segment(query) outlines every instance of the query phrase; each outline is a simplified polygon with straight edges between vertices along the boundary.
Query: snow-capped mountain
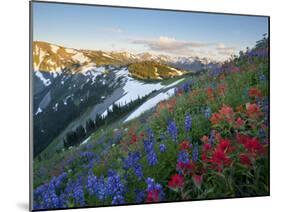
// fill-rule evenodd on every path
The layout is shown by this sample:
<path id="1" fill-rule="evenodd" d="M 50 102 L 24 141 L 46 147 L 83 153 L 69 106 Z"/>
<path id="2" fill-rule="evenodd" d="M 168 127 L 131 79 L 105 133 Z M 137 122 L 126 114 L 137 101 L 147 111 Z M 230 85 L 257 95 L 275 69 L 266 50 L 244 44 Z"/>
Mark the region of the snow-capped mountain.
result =
<path id="1" fill-rule="evenodd" d="M 200 71 L 204 69 L 205 70 L 211 70 L 220 66 L 221 66 L 221 63 L 214 61 L 208 58 L 190 57 L 175 57 L 166 63 L 168 63 L 168 64 L 175 67 L 179 69 L 190 70 L 194 72 Z"/>
<path id="2" fill-rule="evenodd" d="M 41 71 L 60 72 L 65 68 L 70 67 L 75 64 L 78 64 L 85 65 L 91 62 L 91 59 L 84 54 L 84 53 L 80 51 L 75 49 L 65 48 L 57 45 L 51 44 L 44 42 L 34 42 L 33 45 L 33 69 L 36 71 Z"/>
<path id="3" fill-rule="evenodd" d="M 88 50 L 80 50 L 72 48 L 68 48 L 57 45 L 39 41 L 35 41 L 33 44 L 33 71 L 44 71 L 54 73 L 61 73 L 61 71 L 65 69 L 69 69 L 73 73 L 82 72 L 89 67 L 94 66 L 113 65 L 117 66 L 128 65 L 134 63 L 146 61 L 151 61 L 165 65 L 171 66 L 176 69 L 179 69 L 191 71 L 197 71 L 203 68 L 207 68 L 209 64 L 217 64 L 219 63 L 213 62 L 206 58 L 201 59 L 197 57 L 173 57 L 165 55 L 158 55 L 146 52 L 137 54 L 133 54 L 128 52 L 108 52 Z M 181 70 L 177 70 L 173 75 L 177 75 Z M 155 70 L 149 70 L 152 72 Z"/>

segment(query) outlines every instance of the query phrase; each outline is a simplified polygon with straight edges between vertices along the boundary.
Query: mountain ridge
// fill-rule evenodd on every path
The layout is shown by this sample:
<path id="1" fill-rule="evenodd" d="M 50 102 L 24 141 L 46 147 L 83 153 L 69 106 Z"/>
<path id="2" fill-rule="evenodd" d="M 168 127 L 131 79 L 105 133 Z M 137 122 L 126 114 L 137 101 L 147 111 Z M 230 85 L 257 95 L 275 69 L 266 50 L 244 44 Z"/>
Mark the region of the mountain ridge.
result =
<path id="1" fill-rule="evenodd" d="M 33 70 L 46 72 L 61 73 L 65 69 L 69 69 L 73 73 L 80 73 L 89 67 L 94 66 L 104 66 L 108 65 L 119 66 L 132 66 L 130 65 L 146 62 L 152 62 L 158 66 L 163 66 L 172 67 L 171 72 L 175 72 L 171 76 L 183 75 L 184 70 L 195 71 L 201 70 L 208 67 L 209 64 L 219 65 L 219 63 L 210 60 L 206 58 L 201 59 L 197 57 L 192 58 L 182 57 L 173 57 L 161 54 L 157 55 L 146 52 L 135 54 L 127 52 L 120 52 L 114 51 L 108 52 L 97 50 L 89 50 L 70 48 L 42 41 L 33 41 Z M 151 74 L 157 76 L 157 73 Z M 138 76 L 137 74 L 133 73 L 133 75 Z M 152 72 L 156 70 L 152 68 Z"/>

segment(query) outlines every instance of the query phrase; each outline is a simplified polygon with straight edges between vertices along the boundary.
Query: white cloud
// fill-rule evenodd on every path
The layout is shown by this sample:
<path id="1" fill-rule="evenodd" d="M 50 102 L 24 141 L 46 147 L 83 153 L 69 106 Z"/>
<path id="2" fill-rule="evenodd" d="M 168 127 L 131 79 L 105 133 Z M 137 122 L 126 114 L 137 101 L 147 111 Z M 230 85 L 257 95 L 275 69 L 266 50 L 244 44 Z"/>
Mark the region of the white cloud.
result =
<path id="1" fill-rule="evenodd" d="M 129 39 L 131 43 L 139 45 L 143 45 L 149 51 L 154 51 L 158 52 L 162 54 L 168 54 L 192 57 L 196 56 L 201 57 L 205 57 L 221 61 L 226 59 L 237 51 L 235 47 L 227 46 L 222 43 L 215 43 L 199 42 L 182 40 L 178 40 L 175 38 L 165 36 L 161 36 L 156 39 Z"/>
<path id="2" fill-rule="evenodd" d="M 138 39 L 132 40 L 132 43 L 137 44 L 141 44 L 147 47 L 149 50 L 166 52 L 171 53 L 178 54 L 187 53 L 192 50 L 190 49 L 193 48 L 200 48 L 208 46 L 213 44 L 197 42 L 189 42 L 181 40 L 178 40 L 174 38 L 170 38 L 165 36 L 161 36 L 157 39 Z"/>
<path id="3" fill-rule="evenodd" d="M 217 49 L 218 54 L 223 55 L 229 55 L 229 56 L 235 53 L 236 49 L 235 47 L 228 47 L 221 43 L 216 46 L 216 51 Z"/>

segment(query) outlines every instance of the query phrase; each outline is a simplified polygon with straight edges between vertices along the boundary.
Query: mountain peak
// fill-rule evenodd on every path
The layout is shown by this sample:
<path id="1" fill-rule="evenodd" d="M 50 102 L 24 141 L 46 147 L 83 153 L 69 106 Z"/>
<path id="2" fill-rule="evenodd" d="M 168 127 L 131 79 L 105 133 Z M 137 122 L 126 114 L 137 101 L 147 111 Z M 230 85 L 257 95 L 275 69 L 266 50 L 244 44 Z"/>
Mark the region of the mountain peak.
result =
<path id="1" fill-rule="evenodd" d="M 109 52 L 90 50 L 82 50 L 71 48 L 69 48 L 54 44 L 42 41 L 33 41 L 33 68 L 35 71 L 60 72 L 65 69 L 69 69 L 73 73 L 79 72 L 83 70 L 83 67 L 87 67 L 91 65 L 101 66 L 106 65 L 128 65 L 134 63 L 138 63 L 146 61 L 152 61 L 164 65 L 170 66 L 179 69 L 185 69 L 197 71 L 205 66 L 207 67 L 210 63 L 214 63 L 210 59 L 206 58 L 201 59 L 197 57 L 174 57 L 161 54 L 159 55 L 148 52 L 146 52 L 135 54 L 126 51 L 120 52 Z"/>

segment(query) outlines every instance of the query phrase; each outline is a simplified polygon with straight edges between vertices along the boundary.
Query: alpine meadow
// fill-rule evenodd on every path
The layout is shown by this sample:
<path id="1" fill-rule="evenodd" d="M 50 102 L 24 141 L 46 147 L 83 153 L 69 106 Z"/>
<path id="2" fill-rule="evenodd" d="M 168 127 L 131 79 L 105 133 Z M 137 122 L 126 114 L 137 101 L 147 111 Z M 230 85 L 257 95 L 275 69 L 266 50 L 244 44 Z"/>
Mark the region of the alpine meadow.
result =
<path id="1" fill-rule="evenodd" d="M 33 151 L 32 210 L 37 210 L 125 205 L 161 202 L 169 202 L 262 196 L 269 196 L 269 52 L 268 17 L 157 10 L 72 4 L 34 2 L 32 6 L 33 17 L 32 66 Z"/>

